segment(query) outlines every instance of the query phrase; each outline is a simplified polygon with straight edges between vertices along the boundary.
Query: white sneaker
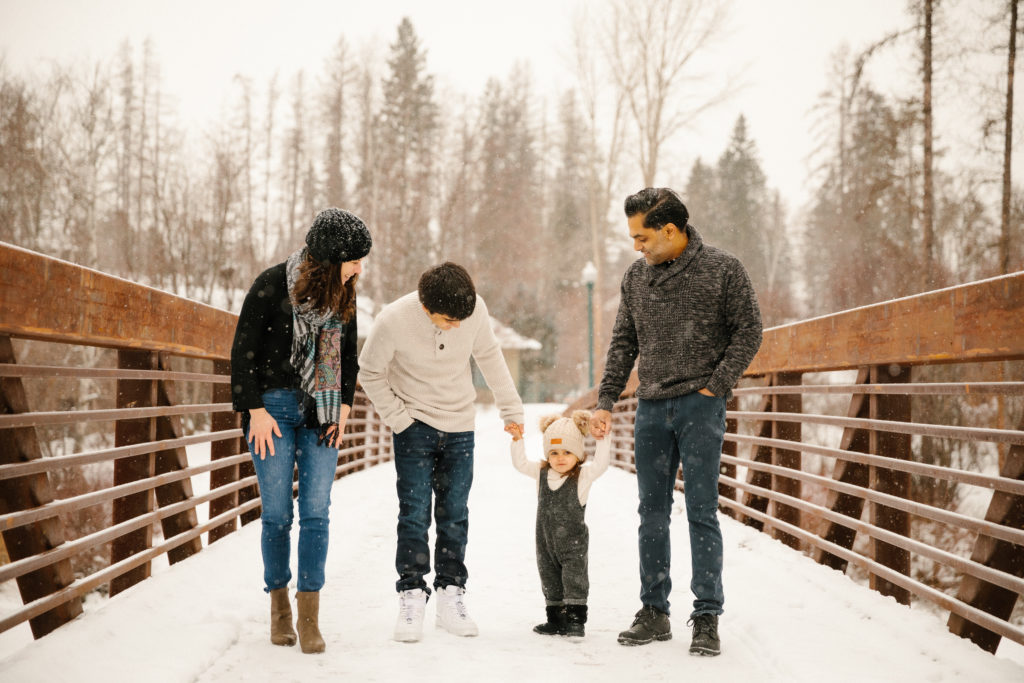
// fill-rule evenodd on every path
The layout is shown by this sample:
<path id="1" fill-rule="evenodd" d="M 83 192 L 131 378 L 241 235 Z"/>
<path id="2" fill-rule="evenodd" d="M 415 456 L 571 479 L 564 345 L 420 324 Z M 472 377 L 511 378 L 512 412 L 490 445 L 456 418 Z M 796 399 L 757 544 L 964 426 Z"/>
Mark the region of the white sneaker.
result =
<path id="1" fill-rule="evenodd" d="M 478 628 L 474 621 L 469 617 L 463 599 L 466 590 L 458 586 L 452 585 L 437 590 L 437 616 L 436 625 L 457 636 L 478 636 Z"/>
<path id="2" fill-rule="evenodd" d="M 422 636 L 423 622 L 427 595 L 423 589 L 414 589 L 400 592 L 399 597 L 400 608 L 395 627 L 394 640 L 401 642 L 415 642 L 420 640 Z"/>

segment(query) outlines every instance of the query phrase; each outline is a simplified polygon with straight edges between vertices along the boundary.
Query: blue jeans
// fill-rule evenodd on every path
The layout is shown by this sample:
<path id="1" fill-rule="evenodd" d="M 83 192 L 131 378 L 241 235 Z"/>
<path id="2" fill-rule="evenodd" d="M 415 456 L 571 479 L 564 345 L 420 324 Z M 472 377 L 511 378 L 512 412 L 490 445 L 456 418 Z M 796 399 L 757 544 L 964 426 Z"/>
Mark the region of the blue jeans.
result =
<path id="1" fill-rule="evenodd" d="M 261 520 L 262 524 L 261 543 L 266 591 L 286 587 L 292 576 L 290 568 L 290 534 L 293 518 L 293 472 L 298 467 L 298 492 L 299 526 L 297 591 L 318 592 L 324 584 L 324 570 L 327 557 L 330 496 L 338 458 L 336 448 L 317 445 L 317 429 L 304 427 L 303 392 L 297 389 L 274 389 L 263 394 L 264 406 L 277 423 L 283 436 L 272 435 L 275 455 L 266 454 L 263 460 L 254 453 L 254 442 L 248 442 L 258 480 L 262 507 Z"/>
<path id="2" fill-rule="evenodd" d="M 436 532 L 433 588 L 444 588 L 451 585 L 464 587 L 468 575 L 464 560 L 468 536 L 468 498 L 473 476 L 474 432 L 444 432 L 416 420 L 411 426 L 393 436 L 399 507 L 397 535 L 396 569 L 400 577 L 395 586 L 399 592 L 419 588 L 431 593 L 423 577 L 430 571 L 430 551 L 428 543 L 428 532 L 431 522 L 431 499 L 433 494 Z"/>
<path id="3" fill-rule="evenodd" d="M 640 513 L 639 542 L 642 602 L 669 614 L 670 574 L 671 555 L 669 527 L 671 521 L 674 485 L 680 461 L 683 467 L 685 499 L 691 554 L 691 590 L 695 597 L 691 617 L 707 613 L 718 615 L 723 612 L 724 598 L 722 585 L 723 543 L 717 515 L 719 469 L 725 425 L 725 399 L 693 392 L 682 396 L 656 400 L 639 400 L 637 409 L 634 437 Z"/>

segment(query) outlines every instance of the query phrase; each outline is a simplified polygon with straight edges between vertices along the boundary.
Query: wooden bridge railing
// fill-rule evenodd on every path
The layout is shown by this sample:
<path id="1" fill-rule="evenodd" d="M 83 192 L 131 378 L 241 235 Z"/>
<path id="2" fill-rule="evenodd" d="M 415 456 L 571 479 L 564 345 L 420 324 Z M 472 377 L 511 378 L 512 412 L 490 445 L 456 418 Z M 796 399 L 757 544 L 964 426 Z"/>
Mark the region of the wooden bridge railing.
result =
<path id="1" fill-rule="evenodd" d="M 236 315 L 0 242 L 0 528 L 7 562 L 0 551 L 0 584 L 15 580 L 25 606 L 11 613 L 0 613 L 0 633 L 27 620 L 37 639 L 81 613 L 84 594 L 107 585 L 112 595 L 150 576 L 153 561 L 164 554 L 172 565 L 202 550 L 202 534 L 210 544 L 260 515 L 255 476 L 236 413 L 232 412 L 229 359 Z M 390 440 L 385 426 L 359 391 L 338 461 L 336 477 L 390 459 Z"/>
<path id="2" fill-rule="evenodd" d="M 1024 645 L 1024 616 L 1013 611 L 1024 590 L 1024 380 L 1024 271 L 1013 274 L 765 330 L 763 345 L 729 404 L 720 480 L 720 510 L 841 571 L 858 572 L 876 590 L 909 605 L 912 595 L 948 615 L 948 629 L 995 653 L 1002 636 Z M 616 464 L 634 472 L 633 425 L 637 406 L 635 373 L 613 413 L 613 451 Z M 597 391 L 590 392 L 569 409 L 594 407 Z"/>

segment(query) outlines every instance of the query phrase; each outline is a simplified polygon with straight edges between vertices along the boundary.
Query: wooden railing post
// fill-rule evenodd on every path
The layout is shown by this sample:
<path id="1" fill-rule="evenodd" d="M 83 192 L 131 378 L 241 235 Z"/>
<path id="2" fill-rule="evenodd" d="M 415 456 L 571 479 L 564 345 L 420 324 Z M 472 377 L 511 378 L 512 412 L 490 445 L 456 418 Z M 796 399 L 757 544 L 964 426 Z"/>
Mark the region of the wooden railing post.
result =
<path id="1" fill-rule="evenodd" d="M 55 516 L 43 520 L 3 531 L 3 538 L 10 561 L 14 561 L 37 555 L 65 543 L 63 523 Z M 54 498 L 48 475 L 43 473 L 0 481 L 0 514 L 29 509 L 52 502 Z M 70 560 L 64 560 L 28 573 L 16 579 L 22 601 L 26 604 L 67 587 L 74 579 Z M 0 464 L 10 464 L 42 458 L 35 427 L 9 429 L 0 429 Z M 40 638 L 82 613 L 81 598 L 75 598 L 29 620 L 34 638 Z M 5 414 L 30 412 L 22 380 L 16 377 L 2 377 L 0 381 L 0 413 Z M 0 363 L 16 363 L 11 337 L 0 334 Z"/>
<path id="2" fill-rule="evenodd" d="M 150 380 L 118 379 L 116 393 L 116 407 L 121 408 L 151 407 L 157 404 L 157 382 Z M 115 447 L 156 441 L 156 420 L 151 418 L 117 420 L 115 424 Z M 114 463 L 114 486 L 154 476 L 155 454 L 145 454 L 116 459 Z M 111 565 L 152 547 L 152 525 L 142 528 L 113 539 L 111 547 Z M 148 490 L 115 499 L 112 504 L 112 526 L 149 512 L 153 509 L 153 492 Z M 154 370 L 159 368 L 158 354 L 150 351 L 119 349 L 118 354 L 118 368 Z M 109 594 L 112 596 L 151 576 L 151 563 L 147 562 L 111 580 Z"/>
<path id="3" fill-rule="evenodd" d="M 891 394 L 871 394 L 869 412 L 871 419 L 911 422 L 910 396 Z M 911 460 L 911 438 L 909 434 L 897 434 L 872 430 L 869 439 L 871 453 L 894 459 Z M 910 473 L 871 466 L 869 479 L 871 489 L 905 499 L 910 497 Z M 906 536 L 910 535 L 910 513 L 875 503 L 870 503 L 870 521 L 874 526 Z M 907 576 L 910 576 L 910 554 L 907 550 L 873 538 L 871 542 L 871 554 L 876 561 Z M 911 371 L 909 366 L 888 365 L 871 367 L 872 384 L 905 383 L 910 381 Z M 882 594 L 896 598 L 901 604 L 910 604 L 910 594 L 908 590 L 872 574 L 870 582 L 871 587 Z"/>
<path id="4" fill-rule="evenodd" d="M 245 452 L 242 439 L 235 438 L 216 441 L 211 444 L 211 460 L 218 460 Z M 240 468 L 236 465 L 210 471 L 210 490 L 228 485 L 238 480 Z M 211 430 L 215 432 L 240 428 L 240 415 L 235 412 L 218 412 L 211 415 Z M 211 500 L 209 504 L 209 517 L 213 518 L 238 506 L 238 491 Z M 230 383 L 213 384 L 212 395 L 212 403 L 229 403 L 232 399 L 232 387 Z M 237 518 L 231 520 L 211 530 L 208 535 L 208 543 L 213 543 L 237 529 Z M 224 360 L 213 361 L 213 370 L 215 374 L 230 375 L 230 361 Z"/>
<path id="5" fill-rule="evenodd" d="M 189 499 L 194 495 L 190 479 L 183 479 L 155 487 L 155 495 L 157 506 L 164 507 Z M 154 474 L 158 475 L 182 470 L 188 467 L 187 452 L 183 447 L 156 452 L 154 464 Z M 188 531 L 198 526 L 198 518 L 194 507 L 180 513 L 165 518 L 160 522 L 164 538 L 169 538 Z M 156 435 L 159 440 L 184 437 L 180 416 L 161 416 L 156 419 Z M 202 540 L 197 536 L 189 541 L 168 551 L 169 563 L 173 564 L 202 550 Z M 173 384 L 167 381 L 159 381 L 158 386 L 158 405 L 175 405 L 179 403 Z M 164 353 L 160 355 L 160 369 L 170 370 L 169 363 Z"/>
<path id="6" fill-rule="evenodd" d="M 1008 621 L 1020 596 L 1013 591 L 992 584 L 966 574 L 960 584 L 958 599 L 1001 619 Z M 1018 577 L 1024 577 L 1024 547 L 981 534 L 976 541 L 971 560 Z M 1024 528 L 1024 496 L 999 491 L 995 491 L 986 514 L 986 520 L 1017 529 Z M 968 638 L 987 651 L 995 653 L 1001 640 L 1001 636 L 961 617 L 952 612 L 948 621 L 948 630 L 962 637 Z M 1010 479 L 1024 480 L 1024 446 L 1012 445 L 1002 464 L 1000 476 Z M 1024 431 L 1024 423 L 1018 429 Z"/>
<path id="7" fill-rule="evenodd" d="M 800 468 L 800 455 L 796 452 L 757 444 L 752 446 L 751 461 Z M 747 476 L 747 484 L 770 490 L 779 490 L 775 486 L 783 486 L 782 492 L 789 493 L 795 489 L 798 498 L 801 486 L 798 480 L 776 476 L 760 470 L 750 469 Z M 763 420 L 756 423 L 755 433 L 760 438 L 776 438 L 799 441 L 801 434 L 800 424 Z M 764 394 L 758 412 L 780 412 L 796 406 L 798 412 L 802 404 L 800 395 Z M 802 375 L 798 373 L 770 373 L 767 378 L 767 387 L 786 386 L 800 383 Z M 744 495 L 743 505 L 766 514 L 769 508 L 769 499 L 747 491 Z M 799 511 L 792 507 L 775 504 L 773 508 L 776 517 L 799 526 Z M 797 540 L 786 534 L 772 532 L 774 536 L 794 547 L 798 547 Z M 764 532 L 764 524 L 758 520 L 743 516 L 742 522 Z"/>
<path id="8" fill-rule="evenodd" d="M 868 488 L 869 478 L 869 467 L 863 464 L 838 459 L 833 467 L 832 480 L 864 488 Z M 863 511 L 864 499 L 853 495 L 830 490 L 826 506 L 832 511 L 859 521 Z M 857 532 L 849 527 L 833 522 L 826 522 L 820 535 L 825 540 L 847 549 L 852 549 Z M 843 432 L 839 447 L 844 450 L 861 453 L 870 453 L 870 446 L 868 432 L 859 428 L 846 427 Z M 855 418 L 863 418 L 868 416 L 869 404 L 866 393 L 854 393 L 851 398 L 846 417 Z M 820 549 L 815 552 L 815 558 L 819 563 L 845 573 L 849 561 Z M 862 386 L 870 381 L 870 368 L 861 368 L 858 373 L 856 383 Z"/>

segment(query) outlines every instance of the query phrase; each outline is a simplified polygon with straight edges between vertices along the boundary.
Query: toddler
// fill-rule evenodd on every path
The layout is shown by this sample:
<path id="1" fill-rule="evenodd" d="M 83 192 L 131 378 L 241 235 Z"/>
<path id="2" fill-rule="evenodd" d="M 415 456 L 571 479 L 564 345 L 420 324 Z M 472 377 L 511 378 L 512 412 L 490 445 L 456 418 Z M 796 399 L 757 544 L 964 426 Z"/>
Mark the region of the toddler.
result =
<path id="1" fill-rule="evenodd" d="M 587 617 L 589 532 L 583 517 L 591 484 L 605 472 L 609 464 L 610 437 L 598 441 L 593 462 L 585 464 L 584 438 L 589 432 L 590 411 L 575 411 L 570 418 L 554 415 L 543 417 L 539 423 L 543 434 L 545 462 L 527 461 L 522 433 L 514 430 L 511 451 L 513 465 L 517 470 L 538 480 L 538 502 L 536 520 L 536 558 L 546 604 L 547 621 L 534 627 L 535 632 L 544 635 L 584 636 Z"/>

